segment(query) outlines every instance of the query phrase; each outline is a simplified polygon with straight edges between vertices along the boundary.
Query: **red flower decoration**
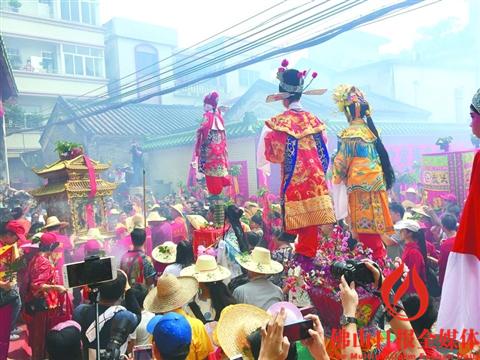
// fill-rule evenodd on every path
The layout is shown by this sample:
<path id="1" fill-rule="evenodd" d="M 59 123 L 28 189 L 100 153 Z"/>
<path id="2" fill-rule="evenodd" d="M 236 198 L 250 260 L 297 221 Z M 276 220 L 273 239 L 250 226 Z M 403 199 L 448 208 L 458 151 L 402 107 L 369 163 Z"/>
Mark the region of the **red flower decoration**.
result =
<path id="1" fill-rule="evenodd" d="M 305 69 L 302 73 L 302 75 L 304 78 L 307 74 L 307 72 Z"/>
<path id="2" fill-rule="evenodd" d="M 297 74 L 297 78 L 300 79 L 303 77 L 303 73 L 302 72 L 298 72 Z"/>
<path id="3" fill-rule="evenodd" d="M 319 75 L 318 74 L 317 72 L 313 72 L 312 74 L 312 78 L 316 79 L 315 78 Z"/>
<path id="4" fill-rule="evenodd" d="M 285 72 L 286 69 L 283 67 L 279 67 L 278 70 L 279 73 L 281 73 Z"/>
<path id="5" fill-rule="evenodd" d="M 288 60 L 286 59 L 285 59 L 281 62 L 281 66 L 283 67 L 287 67 L 289 64 Z"/>

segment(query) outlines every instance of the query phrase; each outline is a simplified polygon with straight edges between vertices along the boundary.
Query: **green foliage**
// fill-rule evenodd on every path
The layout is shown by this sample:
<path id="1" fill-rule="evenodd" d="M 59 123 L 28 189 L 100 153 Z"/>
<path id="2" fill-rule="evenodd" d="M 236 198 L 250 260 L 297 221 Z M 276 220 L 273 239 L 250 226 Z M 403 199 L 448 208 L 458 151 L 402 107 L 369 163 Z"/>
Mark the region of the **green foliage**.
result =
<path id="1" fill-rule="evenodd" d="M 24 128 L 25 124 L 25 113 L 24 111 L 19 105 L 11 103 L 6 103 L 5 106 L 5 115 L 6 125 L 8 129 L 17 129 Z"/>
<path id="2" fill-rule="evenodd" d="M 82 145 L 78 143 L 65 141 L 57 141 L 55 144 L 55 150 L 59 155 L 66 154 L 70 153 L 73 149 L 78 148 L 82 148 Z"/>
<path id="3" fill-rule="evenodd" d="M 239 176 L 241 172 L 242 166 L 240 165 L 233 165 L 228 171 L 231 176 Z"/>

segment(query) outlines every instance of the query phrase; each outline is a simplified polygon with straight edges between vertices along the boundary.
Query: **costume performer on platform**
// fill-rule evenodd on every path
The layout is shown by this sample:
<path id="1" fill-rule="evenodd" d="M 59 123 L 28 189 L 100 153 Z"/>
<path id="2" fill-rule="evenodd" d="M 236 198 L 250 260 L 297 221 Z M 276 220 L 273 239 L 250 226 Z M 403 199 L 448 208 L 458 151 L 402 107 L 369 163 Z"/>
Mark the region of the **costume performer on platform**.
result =
<path id="1" fill-rule="evenodd" d="M 277 73 L 279 81 L 279 93 L 267 97 L 267 102 L 282 100 L 284 106 L 287 110 L 265 122 L 267 129 L 264 133 L 265 156 L 268 161 L 281 164 L 281 200 L 283 223 L 283 228 L 285 232 L 298 235 L 298 243 L 295 253 L 311 258 L 316 255 L 318 244 L 318 226 L 335 223 L 335 216 L 325 177 L 329 162 L 329 156 L 327 152 L 325 126 L 316 116 L 304 110 L 299 102 L 302 94 L 319 95 L 325 93 L 325 89 L 305 91 L 317 74 L 312 72 L 311 80 L 307 86 L 303 86 L 308 72 L 301 72 L 295 69 L 287 69 L 288 61 L 284 60 Z"/>
<path id="2" fill-rule="evenodd" d="M 381 259 L 387 254 L 381 238 L 382 234 L 393 234 L 393 225 L 389 210 L 387 190 L 391 188 L 395 180 L 395 176 L 386 150 L 371 117 L 370 107 L 363 94 L 358 88 L 347 85 L 341 85 L 334 91 L 334 100 L 337 104 L 340 111 L 344 113 L 349 123 L 349 127 L 340 132 L 338 136 L 338 150 L 333 162 L 333 191 L 337 209 L 341 205 L 335 194 L 340 187 L 335 185 L 346 186 L 348 197 L 348 214 L 353 236 L 372 250 L 374 259 Z"/>
<path id="3" fill-rule="evenodd" d="M 206 95 L 204 99 L 204 120 L 197 131 L 197 139 L 195 149 L 195 154 L 198 159 L 197 163 L 199 172 L 205 175 L 207 188 L 213 202 L 215 211 L 215 224 L 218 228 L 223 225 L 224 213 L 223 205 L 219 197 L 224 187 L 230 186 L 230 179 L 228 173 L 228 166 L 226 136 L 224 122 L 221 111 L 218 107 L 219 94 L 215 91 Z"/>

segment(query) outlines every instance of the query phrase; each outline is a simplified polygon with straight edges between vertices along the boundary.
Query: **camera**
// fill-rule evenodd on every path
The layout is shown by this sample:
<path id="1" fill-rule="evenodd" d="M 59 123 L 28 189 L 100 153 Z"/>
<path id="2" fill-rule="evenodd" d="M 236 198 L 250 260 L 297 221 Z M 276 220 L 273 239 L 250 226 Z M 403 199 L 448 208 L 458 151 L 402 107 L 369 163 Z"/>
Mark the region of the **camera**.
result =
<path id="1" fill-rule="evenodd" d="M 332 274 L 335 278 L 340 279 L 343 274 L 348 285 L 353 281 L 357 284 L 363 286 L 374 283 L 374 278 L 372 272 L 367 268 L 365 263 L 357 260 L 350 259 L 345 262 L 334 262 L 331 267 Z"/>

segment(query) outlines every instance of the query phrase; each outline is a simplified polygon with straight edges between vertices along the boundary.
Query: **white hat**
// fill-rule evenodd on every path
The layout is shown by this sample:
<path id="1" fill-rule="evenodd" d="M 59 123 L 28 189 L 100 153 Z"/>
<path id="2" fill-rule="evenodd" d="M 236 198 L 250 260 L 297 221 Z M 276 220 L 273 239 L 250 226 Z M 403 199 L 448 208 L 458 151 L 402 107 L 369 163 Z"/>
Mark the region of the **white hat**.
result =
<path id="1" fill-rule="evenodd" d="M 406 193 L 417 194 L 417 192 L 413 187 L 409 187 L 406 191 Z"/>
<path id="2" fill-rule="evenodd" d="M 418 222 L 417 221 L 408 219 L 409 220 L 402 220 L 398 222 L 398 223 L 394 225 L 394 229 L 399 231 L 405 229 L 407 229 L 413 232 L 418 232 L 421 228 Z"/>
<path id="3" fill-rule="evenodd" d="M 43 229 L 47 229 L 56 226 L 64 227 L 68 226 L 68 223 L 59 221 L 59 219 L 55 216 L 51 216 L 46 219 L 46 224 L 43 228 Z"/>
<path id="4" fill-rule="evenodd" d="M 171 241 L 167 241 L 160 245 L 159 245 L 152 250 L 152 258 L 158 262 L 160 263 L 169 264 L 174 263 L 176 260 L 176 255 L 177 245 Z"/>
<path id="5" fill-rule="evenodd" d="M 161 222 L 166 221 L 166 218 L 159 215 L 160 214 L 156 211 L 153 211 L 149 213 L 147 217 L 147 223 L 152 222 Z"/>
<path id="6" fill-rule="evenodd" d="M 86 234 L 79 237 L 79 240 L 83 241 L 87 241 L 92 239 L 97 240 L 103 240 L 107 238 L 109 236 L 102 235 L 99 228 L 90 228 Z"/>
<path id="7" fill-rule="evenodd" d="M 200 283 L 221 281 L 230 277 L 232 273 L 227 268 L 218 265 L 214 256 L 210 255 L 200 255 L 197 259 L 196 263 L 181 270 L 180 276 L 192 276 L 196 278 Z"/>
<path id="8" fill-rule="evenodd" d="M 240 266 L 248 270 L 256 273 L 265 274 L 274 274 L 279 273 L 283 271 L 283 266 L 282 264 L 271 259 L 271 254 L 269 250 L 261 247 L 255 247 L 250 255 L 246 254 L 240 254 L 235 257 L 236 261 L 240 264 Z"/>

